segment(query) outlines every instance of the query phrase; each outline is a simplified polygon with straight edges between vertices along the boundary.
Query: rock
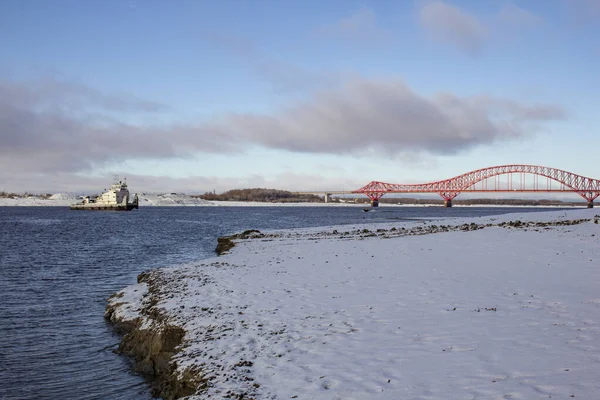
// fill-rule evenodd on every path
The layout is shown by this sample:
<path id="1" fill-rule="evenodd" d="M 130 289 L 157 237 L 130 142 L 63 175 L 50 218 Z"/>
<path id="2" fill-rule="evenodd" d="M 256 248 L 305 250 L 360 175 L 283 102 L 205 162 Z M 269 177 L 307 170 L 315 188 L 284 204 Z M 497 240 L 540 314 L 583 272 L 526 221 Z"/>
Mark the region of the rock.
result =
<path id="1" fill-rule="evenodd" d="M 219 237 L 217 240 L 218 244 L 215 250 L 217 255 L 221 255 L 227 252 L 236 245 L 235 244 L 234 240 L 241 240 L 258 238 L 262 238 L 266 236 L 258 230 L 250 229 L 252 230 L 245 230 L 244 232 L 236 234 L 229 236 Z"/>
<path id="2" fill-rule="evenodd" d="M 232 239 L 244 239 L 257 238 L 264 237 L 264 235 L 258 230 L 250 229 L 252 230 L 246 230 L 240 234 L 236 234 L 229 237 Z"/>
<path id="3" fill-rule="evenodd" d="M 217 254 L 217 255 L 221 255 L 227 252 L 232 248 L 236 245 L 235 244 L 231 239 L 230 237 L 219 237 L 217 240 L 218 244 L 215 250 Z"/>

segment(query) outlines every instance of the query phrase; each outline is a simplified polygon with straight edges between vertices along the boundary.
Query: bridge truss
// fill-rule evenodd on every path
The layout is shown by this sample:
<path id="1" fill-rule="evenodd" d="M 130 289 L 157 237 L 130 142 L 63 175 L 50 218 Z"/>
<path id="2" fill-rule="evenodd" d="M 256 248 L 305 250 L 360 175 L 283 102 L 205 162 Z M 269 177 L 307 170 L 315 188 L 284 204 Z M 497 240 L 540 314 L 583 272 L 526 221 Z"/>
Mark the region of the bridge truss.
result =
<path id="1" fill-rule="evenodd" d="M 589 208 L 593 207 L 593 201 L 600 196 L 600 180 L 589 178 L 559 169 L 533 165 L 514 164 L 490 167 L 476 170 L 444 180 L 420 184 L 394 184 L 376 181 L 371 182 L 365 186 L 352 192 L 364 194 L 370 198 L 373 206 L 377 206 L 380 198 L 388 193 L 438 193 L 445 201 L 445 206 L 450 207 L 454 198 L 464 192 L 574 192 L 587 200 Z M 501 175 L 509 178 L 505 180 L 500 179 Z M 540 177 L 545 178 L 540 184 Z"/>

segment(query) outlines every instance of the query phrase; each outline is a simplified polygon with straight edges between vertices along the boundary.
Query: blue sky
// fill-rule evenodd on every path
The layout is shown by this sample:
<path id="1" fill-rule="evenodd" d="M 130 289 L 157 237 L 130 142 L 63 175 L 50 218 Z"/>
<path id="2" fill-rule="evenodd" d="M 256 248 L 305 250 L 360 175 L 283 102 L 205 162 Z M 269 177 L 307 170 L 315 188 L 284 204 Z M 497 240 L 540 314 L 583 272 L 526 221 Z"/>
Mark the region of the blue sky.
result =
<path id="1" fill-rule="evenodd" d="M 247 187 L 268 187 L 297 190 L 355 189 L 373 180 L 408 183 L 442 179 L 487 166 L 515 163 L 546 165 L 596 178 L 600 177 L 597 108 L 600 79 L 596 70 L 600 60 L 600 2 L 593 0 L 468 1 L 240 0 L 207 1 L 111 0 L 0 0 L 0 168 L 0 189 L 24 191 L 93 190 L 116 174 L 124 175 L 142 190 L 199 192 Z"/>

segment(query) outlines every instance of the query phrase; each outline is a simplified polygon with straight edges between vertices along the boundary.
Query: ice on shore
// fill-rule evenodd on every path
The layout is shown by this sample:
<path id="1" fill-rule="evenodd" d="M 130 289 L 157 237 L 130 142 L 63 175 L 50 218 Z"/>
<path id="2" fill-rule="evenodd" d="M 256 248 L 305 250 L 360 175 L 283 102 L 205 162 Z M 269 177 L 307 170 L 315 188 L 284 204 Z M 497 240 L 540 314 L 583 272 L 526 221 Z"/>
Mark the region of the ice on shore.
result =
<path id="1" fill-rule="evenodd" d="M 594 220 L 595 210 L 571 210 L 389 225 L 340 227 L 336 229 L 368 229 L 370 233 L 329 237 L 313 228 L 266 240 L 256 239 L 239 242 L 230 254 L 198 263 L 161 269 L 153 272 L 153 283 L 160 288 L 155 306 L 174 324 L 185 329 L 184 343 L 175 359 L 180 370 L 198 366 L 209 381 L 209 388 L 192 399 L 225 398 L 225 394 L 243 394 L 256 399 L 538 399 L 597 398 L 600 388 L 600 227 Z M 395 233 L 418 226 L 470 224 L 474 222 L 483 228 L 385 238 L 393 227 Z M 130 319 L 140 316 L 130 311 L 141 309 L 142 297 L 123 296 Z M 545 221 L 536 225 L 497 224 L 513 221 Z M 545 222 L 578 220 L 578 223 L 546 226 Z"/>

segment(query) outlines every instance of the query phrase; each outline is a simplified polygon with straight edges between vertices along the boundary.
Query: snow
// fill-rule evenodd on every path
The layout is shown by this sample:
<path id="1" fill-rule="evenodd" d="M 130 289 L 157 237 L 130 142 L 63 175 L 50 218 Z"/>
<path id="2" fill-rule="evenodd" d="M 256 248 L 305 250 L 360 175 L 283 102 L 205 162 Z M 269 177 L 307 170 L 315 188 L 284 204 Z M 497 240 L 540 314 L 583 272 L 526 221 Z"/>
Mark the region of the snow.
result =
<path id="1" fill-rule="evenodd" d="M 78 200 L 72 200 L 61 198 L 49 199 L 43 199 L 35 196 L 31 196 L 26 198 L 0 198 L 0 206 L 62 206 L 66 207 L 74 203 Z"/>
<path id="2" fill-rule="evenodd" d="M 0 206 L 52 206 L 67 207 L 75 203 L 81 202 L 81 197 L 71 193 L 60 193 L 52 195 L 46 199 L 34 196 L 23 198 L 0 198 Z M 139 195 L 139 201 L 140 207 L 157 206 L 212 206 L 213 204 L 202 199 L 189 196 L 185 194 L 148 194 L 144 193 Z"/>
<path id="3" fill-rule="evenodd" d="M 113 318 L 117 320 L 126 321 L 131 321 L 138 317 L 143 298 L 148 293 L 148 286 L 145 282 L 140 284 L 128 287 L 119 292 L 118 294 L 110 298 L 108 302 L 111 306 L 115 307 L 115 310 Z"/>
<path id="4" fill-rule="evenodd" d="M 228 392 L 263 399 L 481 399 L 596 398 L 600 389 L 600 224 L 594 223 L 595 210 L 588 209 L 377 225 L 337 227 L 351 233 L 331 236 L 334 227 L 288 231 L 258 239 L 239 241 L 230 254 L 196 263 L 155 270 L 152 274 L 160 289 L 155 307 L 165 310 L 171 323 L 183 327 L 187 333 L 176 357 L 179 372 L 199 366 L 210 379 L 209 389 L 191 399 L 223 398 Z M 427 227 L 444 224 L 455 226 L 476 223 L 478 229 L 425 234 Z M 130 301 L 127 311 L 139 309 L 142 298 L 121 297 Z M 515 220 L 541 222 L 530 226 L 497 225 Z M 548 221 L 565 221 L 580 220 L 573 224 L 545 226 Z M 136 284 L 125 291 L 146 293 Z"/>
<path id="5" fill-rule="evenodd" d="M 145 194 L 139 195 L 139 205 L 141 206 L 203 206 L 212 205 L 211 203 L 203 199 L 198 198 L 183 194 L 172 193 L 170 194 Z"/>
<path id="6" fill-rule="evenodd" d="M 81 199 L 77 195 L 70 193 L 57 193 L 52 195 L 47 199 L 50 200 L 65 200 L 71 202 L 77 201 Z"/>
<path id="7" fill-rule="evenodd" d="M 329 203 L 319 202 L 297 203 L 246 202 L 244 201 L 209 201 L 186 194 L 180 193 L 164 193 L 160 194 L 144 193 L 138 194 L 140 207 L 157 206 L 209 206 L 232 207 L 325 207 L 369 207 L 368 203 L 359 203 L 349 202 L 337 203 L 333 202 Z M 71 193 L 58 193 L 52 195 L 45 199 L 36 196 L 13 198 L 0 198 L 0 206 L 54 206 L 67 207 L 73 204 L 81 201 L 81 196 Z M 425 205 L 419 204 L 394 204 L 386 203 L 381 205 L 382 208 L 393 207 L 422 207 Z M 507 205 L 462 205 L 458 204 L 453 207 L 514 207 Z M 536 206 L 536 208 L 544 207 L 553 208 L 567 208 L 568 206 L 559 205 L 557 206 Z M 434 206 L 439 208 L 439 204 Z"/>

